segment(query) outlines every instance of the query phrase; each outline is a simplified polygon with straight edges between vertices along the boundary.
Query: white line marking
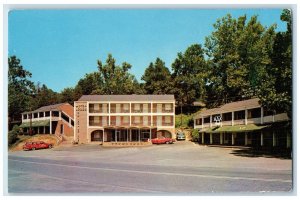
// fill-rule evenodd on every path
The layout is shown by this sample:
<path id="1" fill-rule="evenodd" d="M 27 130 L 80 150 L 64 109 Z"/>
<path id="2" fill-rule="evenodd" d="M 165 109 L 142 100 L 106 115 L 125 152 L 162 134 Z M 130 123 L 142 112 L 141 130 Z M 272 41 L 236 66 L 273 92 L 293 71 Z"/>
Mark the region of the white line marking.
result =
<path id="1" fill-rule="evenodd" d="M 108 171 L 123 172 L 132 173 L 149 174 L 158 175 L 177 176 L 194 177 L 203 178 L 207 178 L 222 179 L 241 180 L 255 181 L 274 182 L 284 182 L 289 183 L 293 182 L 291 180 L 277 179 L 264 179 L 260 178 L 242 177 L 237 177 L 221 176 L 211 175 L 191 174 L 176 173 L 162 172 L 140 171 L 134 170 L 117 169 L 101 168 L 92 167 L 76 166 L 74 166 L 61 164 L 47 163 L 43 163 L 28 161 L 24 161 L 12 159 L 7 159 L 13 161 L 26 163 L 30 163 L 42 165 L 48 165 L 64 167 L 77 168 L 85 169 L 98 170 Z"/>

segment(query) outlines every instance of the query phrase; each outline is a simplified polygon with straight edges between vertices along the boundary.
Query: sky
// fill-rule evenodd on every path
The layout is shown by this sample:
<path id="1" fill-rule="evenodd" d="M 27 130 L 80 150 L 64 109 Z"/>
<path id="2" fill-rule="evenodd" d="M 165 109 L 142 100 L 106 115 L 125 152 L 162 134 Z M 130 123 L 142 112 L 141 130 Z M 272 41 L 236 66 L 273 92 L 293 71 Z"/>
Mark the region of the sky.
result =
<path id="1" fill-rule="evenodd" d="M 281 9 L 98 9 L 88 10 L 10 10 L 8 18 L 8 56 L 16 55 L 20 60 L 24 68 L 32 73 L 31 81 L 38 82 L 57 92 L 67 87 L 75 87 L 80 78 L 83 78 L 86 73 L 97 71 L 97 60 L 101 60 L 103 64 L 110 52 L 119 66 L 123 62 L 129 62 L 132 66 L 130 72 L 140 81 L 146 67 L 158 57 L 164 61 L 167 67 L 171 70 L 171 65 L 177 56 L 177 52 L 184 52 L 188 46 L 197 43 L 204 45 L 205 38 L 214 31 L 213 26 L 217 19 L 223 17 L 229 13 L 235 18 L 246 14 L 248 19 L 254 15 L 258 15 L 258 19 L 266 28 L 275 23 L 277 24 L 277 31 L 286 31 L 286 24 L 280 20 Z"/>

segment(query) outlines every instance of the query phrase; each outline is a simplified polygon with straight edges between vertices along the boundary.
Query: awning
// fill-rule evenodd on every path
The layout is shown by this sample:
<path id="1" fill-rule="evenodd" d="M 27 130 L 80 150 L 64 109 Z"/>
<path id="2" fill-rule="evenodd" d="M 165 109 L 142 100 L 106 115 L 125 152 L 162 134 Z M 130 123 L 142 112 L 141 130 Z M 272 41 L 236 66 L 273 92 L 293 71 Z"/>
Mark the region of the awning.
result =
<path id="1" fill-rule="evenodd" d="M 200 132 L 213 133 L 230 132 L 248 132 L 253 131 L 260 130 L 269 126 L 258 126 L 254 124 L 250 124 L 248 125 L 240 125 L 228 126 L 218 127 L 210 128 L 202 131 Z"/>
<path id="2" fill-rule="evenodd" d="M 31 127 L 35 127 L 46 126 L 50 126 L 50 120 L 42 120 L 38 121 L 32 121 L 31 123 Z M 20 128 L 30 127 L 30 122 L 23 122 L 20 126 Z"/>

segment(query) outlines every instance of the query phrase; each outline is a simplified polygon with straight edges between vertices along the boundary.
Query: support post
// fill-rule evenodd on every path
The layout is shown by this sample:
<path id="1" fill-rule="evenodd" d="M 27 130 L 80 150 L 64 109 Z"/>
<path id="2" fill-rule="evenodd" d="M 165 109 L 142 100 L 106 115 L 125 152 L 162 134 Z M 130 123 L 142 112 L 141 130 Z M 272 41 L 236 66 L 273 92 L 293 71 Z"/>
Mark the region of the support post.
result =
<path id="1" fill-rule="evenodd" d="M 221 131 L 220 136 L 220 143 L 222 146 L 223 142 L 223 133 Z"/>
<path id="2" fill-rule="evenodd" d="M 52 134 L 52 111 L 50 111 L 50 134 Z"/>
<path id="3" fill-rule="evenodd" d="M 140 127 L 139 129 L 139 143 L 140 141 Z"/>
<path id="4" fill-rule="evenodd" d="M 128 127 L 127 129 L 127 143 L 128 141 Z"/>
<path id="5" fill-rule="evenodd" d="M 232 127 L 234 124 L 234 112 L 232 112 Z"/>
<path id="6" fill-rule="evenodd" d="M 232 145 L 236 144 L 235 143 L 235 133 L 232 133 Z"/>
<path id="7" fill-rule="evenodd" d="M 261 132 L 261 146 L 265 145 L 264 144 L 264 141 L 263 132 Z"/>
<path id="8" fill-rule="evenodd" d="M 263 117 L 264 119 L 264 110 L 262 106 L 261 108 L 261 124 L 265 123 L 264 122 Z"/>
<path id="9" fill-rule="evenodd" d="M 248 144 L 248 133 L 246 131 L 245 136 L 245 146 L 249 145 Z"/>
<path id="10" fill-rule="evenodd" d="M 46 126 L 44 126 L 43 134 L 44 133 L 45 135 L 46 131 Z"/>
<path id="11" fill-rule="evenodd" d="M 249 124 L 248 123 L 247 121 L 248 115 L 248 110 L 246 108 L 245 113 L 245 125 Z"/>
<path id="12" fill-rule="evenodd" d="M 212 127 L 212 115 L 210 115 L 210 127 Z"/>
<path id="13" fill-rule="evenodd" d="M 115 130 L 115 142 L 117 142 L 117 136 L 118 138 L 117 130 Z"/>
<path id="14" fill-rule="evenodd" d="M 212 133 L 210 133 L 210 144 L 214 143 L 213 142 Z"/>
<path id="15" fill-rule="evenodd" d="M 103 146 L 105 139 L 104 136 L 105 138 L 105 132 L 104 134 L 105 130 L 106 129 L 103 129 L 103 132 L 102 143 Z"/>
<path id="16" fill-rule="evenodd" d="M 290 134 L 291 133 L 287 132 L 287 148 L 290 148 L 291 146 L 291 139 Z"/>
<path id="17" fill-rule="evenodd" d="M 202 132 L 202 144 L 204 144 L 204 132 Z"/>
<path id="18" fill-rule="evenodd" d="M 274 148 L 277 144 L 276 143 L 276 134 L 273 130 L 273 146 Z"/>

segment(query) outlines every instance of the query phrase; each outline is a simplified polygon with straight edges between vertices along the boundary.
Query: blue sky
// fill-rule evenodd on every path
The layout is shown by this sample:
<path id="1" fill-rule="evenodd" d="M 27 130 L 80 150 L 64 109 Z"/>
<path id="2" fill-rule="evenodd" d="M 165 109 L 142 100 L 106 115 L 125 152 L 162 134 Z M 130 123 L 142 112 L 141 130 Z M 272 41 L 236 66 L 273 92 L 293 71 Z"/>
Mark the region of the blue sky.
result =
<path id="1" fill-rule="evenodd" d="M 101 9 L 97 10 L 17 10 L 9 12 L 8 48 L 9 56 L 15 55 L 20 59 L 23 66 L 33 74 L 31 81 L 40 82 L 55 91 L 60 92 L 63 88 L 75 86 L 80 78 L 86 74 L 97 70 L 97 60 L 99 59 L 104 63 L 110 52 L 119 64 L 125 61 L 132 65 L 131 73 L 135 75 L 139 82 L 145 68 L 158 57 L 165 61 L 167 67 L 171 69 L 171 65 L 179 52 L 183 52 L 190 45 L 196 43 L 204 44 L 205 37 L 210 35 L 213 30 L 213 25 L 217 19 L 222 17 L 229 13 L 236 18 L 245 14 L 249 17 L 257 14 L 260 22 L 267 27 L 276 22 L 278 31 L 286 30 L 286 24 L 280 21 L 281 9 L 165 9 L 114 9 Z"/>

